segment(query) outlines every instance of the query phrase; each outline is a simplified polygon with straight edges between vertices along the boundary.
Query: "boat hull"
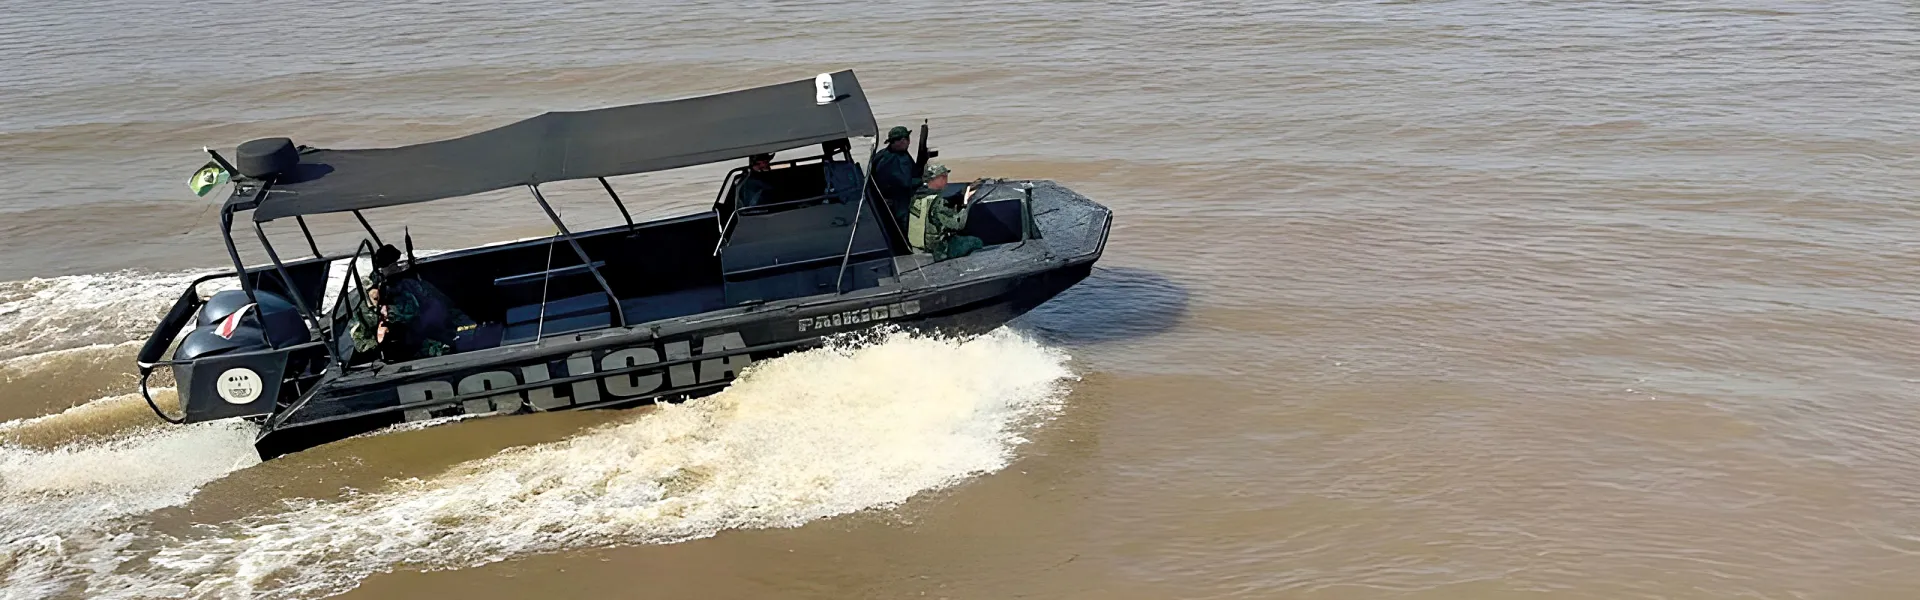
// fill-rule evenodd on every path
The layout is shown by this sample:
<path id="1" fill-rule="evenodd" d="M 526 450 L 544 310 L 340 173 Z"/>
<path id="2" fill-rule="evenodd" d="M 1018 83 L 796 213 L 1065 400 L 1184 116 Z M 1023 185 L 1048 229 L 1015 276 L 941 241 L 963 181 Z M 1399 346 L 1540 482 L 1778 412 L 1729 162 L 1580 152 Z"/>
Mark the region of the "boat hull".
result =
<path id="1" fill-rule="evenodd" d="M 630 407 L 662 401 L 681 401 L 718 392 L 754 362 L 821 345 L 834 336 L 892 325 L 906 330 L 947 335 L 972 335 L 994 330 L 1045 302 L 1089 276 L 1096 255 L 1005 276 L 976 278 L 956 284 L 836 299 L 807 305 L 767 309 L 687 323 L 667 323 L 531 345 L 483 355 L 454 355 L 442 364 L 403 373 L 371 374 L 321 383 L 301 409 L 271 426 L 254 444 L 264 460 L 409 422 L 464 417 L 498 416 L 550 411 Z"/>

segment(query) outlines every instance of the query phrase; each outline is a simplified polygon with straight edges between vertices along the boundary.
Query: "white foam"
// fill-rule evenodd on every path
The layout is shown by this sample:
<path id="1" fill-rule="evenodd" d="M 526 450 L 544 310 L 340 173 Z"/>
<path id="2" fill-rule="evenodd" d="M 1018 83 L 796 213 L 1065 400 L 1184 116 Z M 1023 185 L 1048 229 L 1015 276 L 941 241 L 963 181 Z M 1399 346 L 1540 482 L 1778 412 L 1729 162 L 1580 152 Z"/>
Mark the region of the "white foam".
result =
<path id="1" fill-rule="evenodd" d="M 705 536 L 730 528 L 795 526 L 824 517 L 896 505 L 915 495 L 1005 467 L 1026 426 L 1055 412 L 1071 375 L 1064 355 L 1005 330 L 964 342 L 895 334 L 876 344 L 809 351 L 758 364 L 730 388 L 714 396 L 654 411 L 559 442 L 516 449 L 462 465 L 431 479 L 395 482 L 390 489 L 215 526 L 189 540 L 154 540 L 160 548 L 145 563 L 87 567 L 87 595 L 98 597 L 166 595 L 200 597 L 316 596 L 347 590 L 371 573 L 397 568 L 449 568 L 491 562 L 514 556 L 609 544 L 664 543 Z"/>
<path id="2" fill-rule="evenodd" d="M 123 271 L 111 273 L 79 275 L 0 282 L 0 359 L 99 343 L 119 343 L 135 337 L 144 338 L 170 302 L 178 297 L 188 283 L 205 272 L 161 274 Z"/>
<path id="3" fill-rule="evenodd" d="M 0 445 L 0 581 L 0 598 L 46 597 L 67 588 L 73 580 L 120 561 L 118 549 L 128 543 L 124 518 L 187 502 L 201 485 L 259 461 L 251 445 L 254 427 L 244 422 L 216 422 L 177 427 L 141 429 L 101 441 L 43 450 Z"/>
<path id="4" fill-rule="evenodd" d="M 7 538 L 68 531 L 87 524 L 129 514 L 137 514 L 185 502 L 200 485 L 259 461 L 251 445 L 255 427 L 247 422 L 229 421 L 131 431 L 122 437 L 43 450 L 0 445 L 0 529 Z"/>

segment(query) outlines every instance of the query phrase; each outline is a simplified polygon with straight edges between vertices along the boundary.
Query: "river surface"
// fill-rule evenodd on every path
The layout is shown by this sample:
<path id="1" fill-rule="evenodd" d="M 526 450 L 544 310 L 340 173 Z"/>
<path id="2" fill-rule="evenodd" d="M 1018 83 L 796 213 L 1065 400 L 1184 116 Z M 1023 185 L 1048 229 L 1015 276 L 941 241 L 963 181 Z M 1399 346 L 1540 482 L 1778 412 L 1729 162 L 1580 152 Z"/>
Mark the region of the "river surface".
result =
<path id="1" fill-rule="evenodd" d="M 1920 67 L 1920 9 L 1911 1 L 968 2 L 826 3 L 17 1 L 0 0 L 0 503 L 0 597 L 693 598 L 1913 598 L 1920 590 Z M 375 147 L 451 137 L 542 113 L 681 97 L 799 79 L 854 68 L 885 126 L 931 120 L 934 144 L 959 177 L 1050 177 L 1115 209 L 1111 244 L 1093 277 L 1007 329 L 974 340 L 895 339 L 767 361 L 723 394 L 677 407 L 475 420 L 364 437 L 256 465 L 244 423 L 161 428 L 134 394 L 133 351 L 187 280 L 224 265 L 214 200 L 186 191 L 201 149 L 277 134 L 320 147 Z M 421 248 L 446 249 L 549 233 L 538 207 L 516 192 L 373 212 L 384 229 L 407 225 Z M 726 165 L 616 179 L 639 218 L 703 211 Z M 619 217 L 589 183 L 549 192 L 571 223 L 608 223 Z M 321 246 L 343 252 L 359 239 L 350 218 L 316 218 Z M 276 222 L 268 231 L 298 254 L 297 228 Z"/>

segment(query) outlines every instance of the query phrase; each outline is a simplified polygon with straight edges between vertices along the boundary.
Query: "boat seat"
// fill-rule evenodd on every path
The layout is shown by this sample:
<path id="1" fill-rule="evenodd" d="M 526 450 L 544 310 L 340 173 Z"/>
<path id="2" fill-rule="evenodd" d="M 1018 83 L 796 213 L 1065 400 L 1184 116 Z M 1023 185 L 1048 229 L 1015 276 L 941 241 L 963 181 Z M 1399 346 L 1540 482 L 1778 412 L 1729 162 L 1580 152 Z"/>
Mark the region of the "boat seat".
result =
<path id="1" fill-rule="evenodd" d="M 721 285 L 679 290 L 661 294 L 623 299 L 621 305 L 630 325 L 696 314 L 720 309 L 727 306 Z"/>
<path id="2" fill-rule="evenodd" d="M 549 320 L 593 312 L 607 312 L 611 310 L 605 293 L 596 292 L 584 295 L 552 300 L 545 303 L 545 318 Z M 511 308 L 506 311 L 505 320 L 508 326 L 537 321 L 541 316 L 542 304 L 530 304 Z"/>
<path id="3" fill-rule="evenodd" d="M 987 246 L 1016 242 L 1021 240 L 1024 227 L 1024 215 L 1022 211 L 1022 203 L 1017 199 L 996 199 L 988 201 L 977 201 L 969 207 L 967 225 L 960 233 L 978 238 Z"/>
<path id="4" fill-rule="evenodd" d="M 496 347 L 501 344 L 504 333 L 504 328 L 500 323 L 479 323 L 469 330 L 457 332 L 453 345 L 455 352 L 466 352 Z"/>
<path id="5" fill-rule="evenodd" d="M 545 303 L 544 325 L 542 321 L 542 304 L 532 304 L 510 308 L 506 312 L 506 327 L 502 343 L 511 344 L 532 341 L 536 335 L 545 335 L 567 333 L 612 326 L 611 306 L 604 292 L 551 300 Z"/>
<path id="6" fill-rule="evenodd" d="M 537 321 L 507 326 L 502 344 L 514 344 L 533 341 L 537 335 L 554 335 L 603 328 L 611 325 L 611 313 L 598 313 L 546 319 L 543 325 Z"/>

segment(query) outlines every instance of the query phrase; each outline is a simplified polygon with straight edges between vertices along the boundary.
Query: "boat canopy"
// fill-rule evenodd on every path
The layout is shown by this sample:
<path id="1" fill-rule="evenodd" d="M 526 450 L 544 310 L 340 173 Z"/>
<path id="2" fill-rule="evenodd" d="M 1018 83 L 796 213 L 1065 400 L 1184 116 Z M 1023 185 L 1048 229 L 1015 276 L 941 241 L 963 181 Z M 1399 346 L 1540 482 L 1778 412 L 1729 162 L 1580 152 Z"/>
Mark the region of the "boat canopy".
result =
<path id="1" fill-rule="evenodd" d="M 643 173 L 718 162 L 846 138 L 875 136 L 878 130 L 869 105 L 851 69 L 831 74 L 838 100 L 819 105 L 813 79 L 684 99 L 572 112 L 551 112 L 501 127 L 453 139 L 392 148 L 344 150 L 301 148 L 298 166 L 274 178 L 255 208 L 255 222 L 311 214 L 351 211 L 431 201 L 523 185 Z"/>

